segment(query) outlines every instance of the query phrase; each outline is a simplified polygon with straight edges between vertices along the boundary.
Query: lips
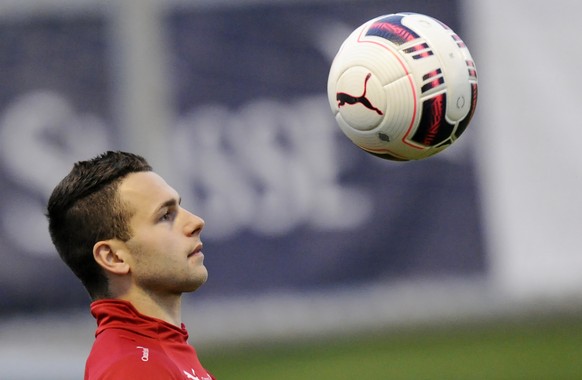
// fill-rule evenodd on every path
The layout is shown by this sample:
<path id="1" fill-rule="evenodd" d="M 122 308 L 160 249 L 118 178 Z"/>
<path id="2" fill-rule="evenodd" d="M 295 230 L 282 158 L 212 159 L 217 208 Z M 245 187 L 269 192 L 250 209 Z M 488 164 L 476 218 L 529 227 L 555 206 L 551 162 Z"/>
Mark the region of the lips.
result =
<path id="1" fill-rule="evenodd" d="M 198 245 L 197 245 L 193 251 L 192 251 L 188 254 L 188 258 L 193 256 L 202 252 L 203 245 L 202 243 Z"/>

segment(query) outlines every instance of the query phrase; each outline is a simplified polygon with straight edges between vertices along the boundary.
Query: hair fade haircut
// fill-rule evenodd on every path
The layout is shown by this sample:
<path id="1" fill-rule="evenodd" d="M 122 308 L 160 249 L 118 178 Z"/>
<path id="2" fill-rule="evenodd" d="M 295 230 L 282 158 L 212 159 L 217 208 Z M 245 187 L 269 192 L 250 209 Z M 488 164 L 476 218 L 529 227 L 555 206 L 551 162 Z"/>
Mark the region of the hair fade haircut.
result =
<path id="1" fill-rule="evenodd" d="M 49 199 L 46 213 L 49 223 L 49 232 L 53 243 L 61 258 L 81 281 L 93 299 L 105 298 L 109 295 L 107 280 L 103 271 L 93 258 L 93 245 L 99 241 L 116 238 L 125 241 L 130 240 L 131 234 L 128 223 L 131 213 L 121 202 L 117 192 L 120 183 L 124 177 L 131 173 L 149 171 L 153 169 L 144 158 L 135 154 L 118 151 L 108 151 L 92 159 L 75 163 L 71 171 L 54 189 Z"/>

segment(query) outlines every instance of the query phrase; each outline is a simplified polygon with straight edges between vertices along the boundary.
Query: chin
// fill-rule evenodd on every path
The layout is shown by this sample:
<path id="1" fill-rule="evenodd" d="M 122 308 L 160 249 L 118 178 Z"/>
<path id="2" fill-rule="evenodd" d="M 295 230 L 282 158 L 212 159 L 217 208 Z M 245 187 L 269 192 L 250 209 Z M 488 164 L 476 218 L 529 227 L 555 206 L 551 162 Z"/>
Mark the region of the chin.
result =
<path id="1" fill-rule="evenodd" d="M 199 276 L 191 281 L 189 283 L 187 287 L 188 289 L 184 291 L 186 292 L 193 292 L 197 290 L 199 288 L 205 283 L 206 283 L 208 276 L 206 273 L 205 275 L 201 276 Z"/>

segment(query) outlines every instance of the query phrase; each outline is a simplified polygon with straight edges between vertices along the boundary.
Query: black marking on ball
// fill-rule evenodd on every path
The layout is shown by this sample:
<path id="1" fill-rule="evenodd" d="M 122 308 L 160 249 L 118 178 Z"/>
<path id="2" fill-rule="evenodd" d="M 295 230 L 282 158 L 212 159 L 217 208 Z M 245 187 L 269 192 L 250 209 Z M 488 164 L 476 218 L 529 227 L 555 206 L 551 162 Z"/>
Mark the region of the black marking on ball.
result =
<path id="1" fill-rule="evenodd" d="M 391 141 L 389 136 L 386 134 L 381 132 L 379 133 L 378 134 L 378 138 L 382 141 L 389 142 Z"/>

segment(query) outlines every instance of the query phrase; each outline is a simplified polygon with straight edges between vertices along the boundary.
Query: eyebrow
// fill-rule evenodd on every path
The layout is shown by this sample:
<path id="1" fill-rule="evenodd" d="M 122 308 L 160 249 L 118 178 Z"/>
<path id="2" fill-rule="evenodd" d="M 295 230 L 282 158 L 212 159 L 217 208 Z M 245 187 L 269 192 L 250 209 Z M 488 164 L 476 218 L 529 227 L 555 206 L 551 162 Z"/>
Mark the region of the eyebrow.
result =
<path id="1" fill-rule="evenodd" d="M 180 204 L 182 200 L 180 196 L 178 199 L 174 198 L 168 200 L 162 203 L 156 210 L 154 214 L 158 214 L 159 212 L 165 208 L 175 207 L 176 206 Z"/>

